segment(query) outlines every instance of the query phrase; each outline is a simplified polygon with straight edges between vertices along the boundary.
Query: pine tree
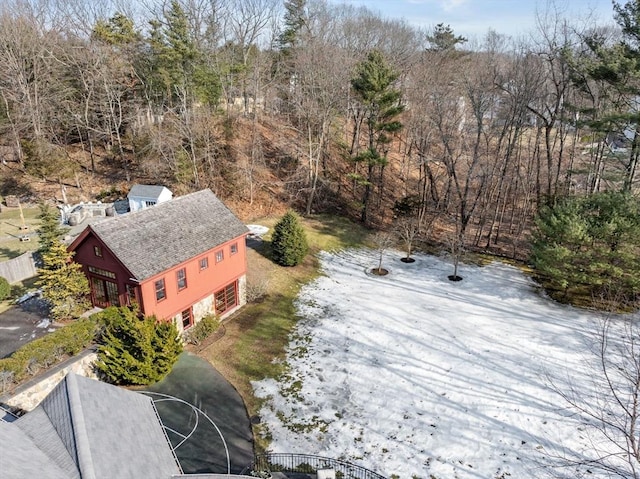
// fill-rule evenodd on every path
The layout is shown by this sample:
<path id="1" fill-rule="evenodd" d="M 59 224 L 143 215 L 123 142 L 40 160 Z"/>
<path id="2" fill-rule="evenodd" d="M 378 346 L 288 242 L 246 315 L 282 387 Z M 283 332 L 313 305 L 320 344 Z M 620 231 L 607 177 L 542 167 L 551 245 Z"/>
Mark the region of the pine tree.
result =
<path id="1" fill-rule="evenodd" d="M 308 251 L 308 246 L 305 232 L 300 223 L 296 214 L 292 211 L 288 211 L 278 222 L 274 227 L 271 241 L 274 261 L 283 266 L 295 266 L 301 263 Z"/>
<path id="2" fill-rule="evenodd" d="M 440 23 L 435 27 L 432 35 L 427 36 L 427 39 L 431 45 L 431 51 L 444 52 L 450 52 L 455 50 L 456 45 L 466 43 L 467 39 L 462 36 L 456 36 L 450 26 Z"/>
<path id="3" fill-rule="evenodd" d="M 43 266 L 39 271 L 39 276 L 36 283 L 42 290 L 42 295 L 49 303 L 51 316 L 55 319 L 67 319 L 77 317 L 85 311 L 88 305 L 86 298 L 89 292 L 89 285 L 80 265 L 72 261 L 72 253 L 68 252 L 66 246 L 59 240 L 55 239 L 42 255 Z"/>
<path id="4" fill-rule="evenodd" d="M 174 322 L 159 322 L 153 315 L 140 320 L 136 311 L 121 307 L 112 307 L 106 309 L 98 315 L 98 320 L 103 328 L 98 354 L 97 368 L 114 384 L 146 385 L 160 380 L 169 373 L 182 351 L 182 345 Z"/>
<path id="5" fill-rule="evenodd" d="M 41 203 L 39 206 L 40 211 L 38 217 L 41 223 L 39 228 L 37 230 L 39 237 L 39 247 L 38 251 L 42 256 L 49 251 L 54 243 L 62 237 L 66 233 L 68 229 L 62 226 L 61 227 L 60 216 L 58 212 L 45 203 Z"/>
<path id="6" fill-rule="evenodd" d="M 282 53 L 286 56 L 297 46 L 299 33 L 306 22 L 306 13 L 305 11 L 307 0 L 284 0 L 284 6 L 285 10 L 284 17 L 284 27 L 277 38 L 278 47 Z"/>
<path id="7" fill-rule="evenodd" d="M 91 36 L 92 40 L 97 40 L 109 45 L 120 46 L 132 44 L 141 41 L 142 37 L 135 27 L 133 20 L 118 11 L 115 15 L 107 20 L 99 19 L 94 26 Z"/>
<path id="8" fill-rule="evenodd" d="M 565 296 L 571 291 L 585 293 L 589 296 L 614 295 L 620 300 L 635 301 L 640 288 L 640 202 L 627 193 L 607 192 L 585 197 L 573 197 L 560 200 L 554 205 L 541 208 L 537 219 L 532 248 L 532 262 L 546 284 L 552 289 L 563 292 Z"/>
<path id="9" fill-rule="evenodd" d="M 366 150 L 354 158 L 354 162 L 363 163 L 367 166 L 367 178 L 362 181 L 364 188 L 361 218 L 362 222 L 366 223 L 368 219 L 368 212 L 372 186 L 376 167 L 383 168 L 387 165 L 387 151 L 388 145 L 391 141 L 391 135 L 396 133 L 402 128 L 402 124 L 395 119 L 405 109 L 401 103 L 401 92 L 393 86 L 399 75 L 387 63 L 381 52 L 374 50 L 368 55 L 367 59 L 358 65 L 357 74 L 351 81 L 352 87 L 364 110 L 368 138 Z"/>

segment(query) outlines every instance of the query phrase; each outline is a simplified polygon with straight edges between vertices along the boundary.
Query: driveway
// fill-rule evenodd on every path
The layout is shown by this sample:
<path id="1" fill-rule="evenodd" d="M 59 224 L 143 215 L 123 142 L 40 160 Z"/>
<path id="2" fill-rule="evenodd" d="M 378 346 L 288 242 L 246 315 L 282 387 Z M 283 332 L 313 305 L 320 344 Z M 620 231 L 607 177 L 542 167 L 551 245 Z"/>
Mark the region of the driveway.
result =
<path id="1" fill-rule="evenodd" d="M 216 370 L 207 361 L 188 353 L 183 353 L 171 372 L 163 381 L 147 388 L 147 391 L 162 394 L 158 395 L 151 394 L 170 441 L 185 473 L 193 474 L 202 473 L 213 473 L 226 474 L 229 469 L 232 474 L 238 474 L 253 461 L 253 440 L 249 418 L 244 403 L 235 388 Z M 190 407 L 191 404 L 206 414 L 206 417 Z M 165 396 L 171 396 L 180 400 L 171 400 Z"/>
<path id="2" fill-rule="evenodd" d="M 27 343 L 48 333 L 55 330 L 48 319 L 45 319 L 43 315 L 27 311 L 17 306 L 13 306 L 8 310 L 0 314 L 0 358 L 5 358 Z"/>

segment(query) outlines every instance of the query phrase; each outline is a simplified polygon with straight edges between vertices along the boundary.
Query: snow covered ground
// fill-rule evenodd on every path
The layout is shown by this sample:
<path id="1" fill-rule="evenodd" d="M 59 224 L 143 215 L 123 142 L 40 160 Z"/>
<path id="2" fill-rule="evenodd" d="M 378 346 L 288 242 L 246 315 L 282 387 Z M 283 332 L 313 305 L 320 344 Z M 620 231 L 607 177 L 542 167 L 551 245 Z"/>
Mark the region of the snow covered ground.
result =
<path id="1" fill-rule="evenodd" d="M 387 476 L 451 479 L 578 477 L 574 468 L 550 469 L 552 455 L 576 455 L 589 450 L 589 433 L 550 385 L 551 379 L 563 389 L 569 383 L 586 388 L 591 384 L 585 361 L 600 317 L 544 299 L 530 279 L 511 266 L 496 263 L 485 267 L 461 265 L 459 273 L 465 280 L 450 283 L 451 264 L 433 256 L 417 255 L 413 265 L 400 262 L 401 252 L 390 252 L 382 263 L 391 273 L 383 278 L 366 273 L 377 264 L 376 253 L 364 249 L 321 255 L 325 275 L 303 289 L 297 307 L 302 318 L 289 349 L 290 375 L 279 383 L 269 379 L 253 384 L 257 395 L 269 399 L 261 414 L 273 437 L 271 452 L 307 453 L 349 460 Z"/>

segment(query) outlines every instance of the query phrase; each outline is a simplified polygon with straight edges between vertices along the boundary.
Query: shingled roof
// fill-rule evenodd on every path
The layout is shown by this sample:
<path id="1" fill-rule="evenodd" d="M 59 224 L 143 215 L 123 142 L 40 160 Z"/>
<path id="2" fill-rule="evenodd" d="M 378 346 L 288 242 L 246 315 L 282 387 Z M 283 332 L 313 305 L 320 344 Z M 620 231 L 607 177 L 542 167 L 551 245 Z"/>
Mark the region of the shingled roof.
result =
<path id="1" fill-rule="evenodd" d="M 31 477 L 50 479 L 127 479 L 167 479 L 182 472 L 161 425 L 151 398 L 143 395 L 73 374 L 68 374 L 37 408 L 12 423 L 0 423 L 0 442 L 2 446 L 1 476 L 9 479 Z"/>
<path id="2" fill-rule="evenodd" d="M 135 197 L 155 199 L 159 198 L 160 196 L 165 190 L 171 192 L 167 188 L 161 185 L 145 185 L 137 184 L 132 187 L 127 196 L 129 198 Z"/>
<path id="3" fill-rule="evenodd" d="M 214 248 L 228 241 L 248 233 L 248 229 L 208 188 L 162 203 L 150 208 L 98 222 L 88 227 L 116 256 L 137 281 L 142 281 Z"/>

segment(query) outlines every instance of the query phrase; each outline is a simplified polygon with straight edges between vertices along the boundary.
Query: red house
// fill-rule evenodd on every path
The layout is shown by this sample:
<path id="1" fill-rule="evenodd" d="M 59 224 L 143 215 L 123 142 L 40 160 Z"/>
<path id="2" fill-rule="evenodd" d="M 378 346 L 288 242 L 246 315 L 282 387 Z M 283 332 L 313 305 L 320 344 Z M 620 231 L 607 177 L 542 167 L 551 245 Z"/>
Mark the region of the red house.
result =
<path id="1" fill-rule="evenodd" d="M 249 229 L 208 189 L 180 197 L 137 212 L 106 219 L 88 226 L 68 248 L 75 253 L 74 260 L 82 265 L 90 283 L 92 304 L 98 307 L 138 305 L 142 314 L 175 321 L 179 329 L 186 329 L 208 314 L 214 313 L 222 317 L 234 311 L 245 303 L 246 281 L 246 236 Z"/>

